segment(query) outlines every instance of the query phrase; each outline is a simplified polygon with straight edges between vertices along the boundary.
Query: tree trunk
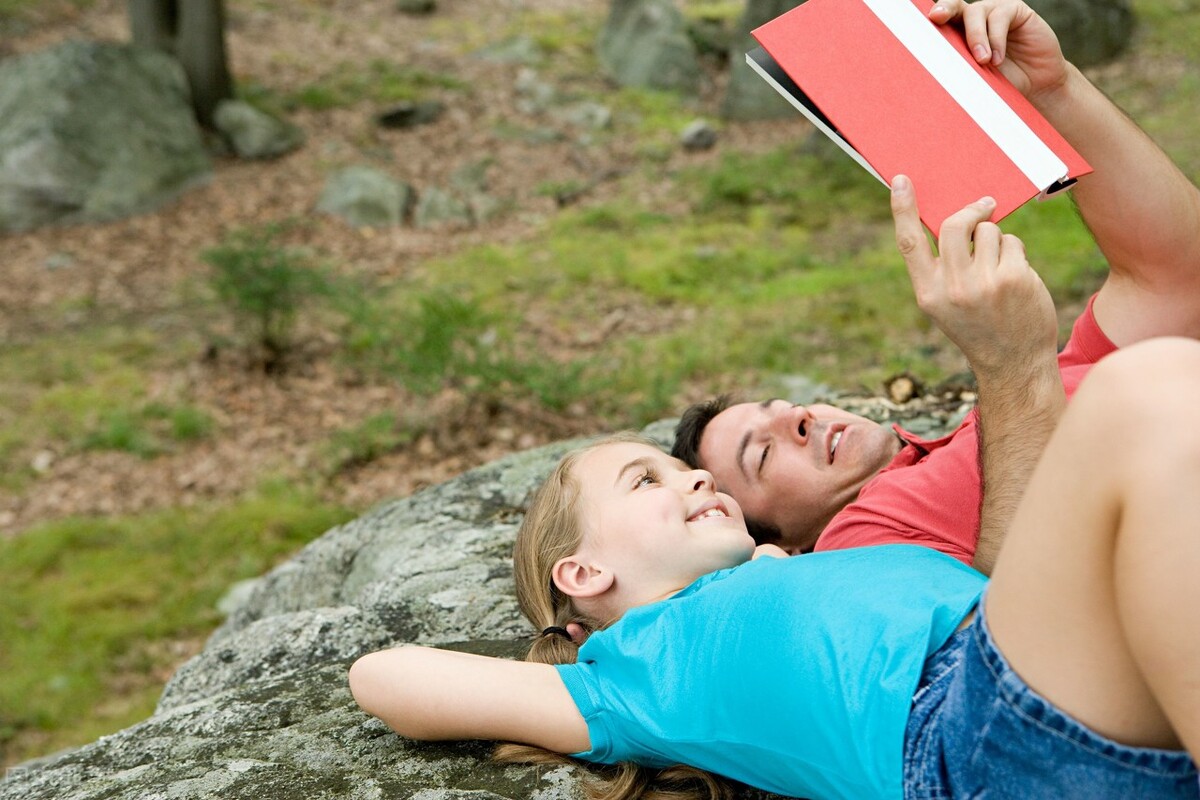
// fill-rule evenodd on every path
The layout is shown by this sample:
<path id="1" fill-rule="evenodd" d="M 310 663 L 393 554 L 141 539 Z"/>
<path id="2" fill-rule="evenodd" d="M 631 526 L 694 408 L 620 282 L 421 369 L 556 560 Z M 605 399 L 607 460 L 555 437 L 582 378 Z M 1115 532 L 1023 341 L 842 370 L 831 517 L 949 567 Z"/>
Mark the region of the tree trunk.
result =
<path id="1" fill-rule="evenodd" d="M 173 55 L 176 26 L 175 3 L 170 0 L 130 0 L 129 5 L 130 28 L 134 44 L 151 49 L 159 50 Z"/>
<path id="2" fill-rule="evenodd" d="M 129 9 L 132 38 L 135 44 L 165 51 L 174 55 L 182 65 L 190 87 L 192 105 L 198 121 L 205 127 L 213 128 L 215 110 L 220 101 L 233 97 L 233 83 L 228 69 L 224 40 L 224 12 L 222 0 L 130 0 Z"/>
<path id="3" fill-rule="evenodd" d="M 176 50 L 176 54 L 183 66 L 192 89 L 192 103 L 201 124 L 211 129 L 216 108 L 219 102 L 233 97 L 232 80 L 228 70 L 224 41 L 224 12 L 222 0 L 182 0 L 178 3 L 180 14 Z"/>

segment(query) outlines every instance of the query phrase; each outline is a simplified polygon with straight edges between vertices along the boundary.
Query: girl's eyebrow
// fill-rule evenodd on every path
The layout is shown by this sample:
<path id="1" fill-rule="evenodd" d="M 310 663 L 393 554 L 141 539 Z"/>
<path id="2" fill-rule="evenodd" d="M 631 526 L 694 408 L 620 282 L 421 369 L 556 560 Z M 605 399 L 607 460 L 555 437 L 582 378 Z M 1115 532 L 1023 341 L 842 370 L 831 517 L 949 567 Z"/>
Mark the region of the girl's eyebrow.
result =
<path id="1" fill-rule="evenodd" d="M 651 459 L 647 457 L 641 457 L 628 463 L 620 470 L 614 483 L 614 487 L 620 485 L 623 481 L 625 475 L 632 470 L 638 469 L 643 470 L 649 470 L 653 468 L 653 463 Z"/>

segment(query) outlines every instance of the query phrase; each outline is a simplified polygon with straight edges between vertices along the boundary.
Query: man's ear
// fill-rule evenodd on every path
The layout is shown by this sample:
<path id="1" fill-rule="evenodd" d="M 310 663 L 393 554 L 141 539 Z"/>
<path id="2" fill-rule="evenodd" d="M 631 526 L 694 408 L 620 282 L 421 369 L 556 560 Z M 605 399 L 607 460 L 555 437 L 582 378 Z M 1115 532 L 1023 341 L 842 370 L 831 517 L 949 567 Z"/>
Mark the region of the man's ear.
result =
<path id="1" fill-rule="evenodd" d="M 552 580 L 556 587 L 565 594 L 574 598 L 596 597 L 607 591 L 613 584 L 614 576 L 612 572 L 592 562 L 578 553 L 561 559 L 553 565 L 551 574 Z"/>

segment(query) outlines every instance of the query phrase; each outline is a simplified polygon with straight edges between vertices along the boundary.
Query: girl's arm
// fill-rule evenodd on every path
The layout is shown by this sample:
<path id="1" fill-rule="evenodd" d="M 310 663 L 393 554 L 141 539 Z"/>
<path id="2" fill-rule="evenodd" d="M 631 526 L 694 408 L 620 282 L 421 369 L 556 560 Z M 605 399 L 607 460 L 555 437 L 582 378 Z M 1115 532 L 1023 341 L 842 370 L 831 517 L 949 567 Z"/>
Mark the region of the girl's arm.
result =
<path id="1" fill-rule="evenodd" d="M 550 665 L 509 660 L 408 645 L 363 656 L 350 669 L 349 680 L 352 693 L 362 709 L 381 719 L 400 735 L 417 739 L 483 739 L 531 744 L 559 753 L 572 753 L 591 749 L 586 723 L 554 668 Z"/>

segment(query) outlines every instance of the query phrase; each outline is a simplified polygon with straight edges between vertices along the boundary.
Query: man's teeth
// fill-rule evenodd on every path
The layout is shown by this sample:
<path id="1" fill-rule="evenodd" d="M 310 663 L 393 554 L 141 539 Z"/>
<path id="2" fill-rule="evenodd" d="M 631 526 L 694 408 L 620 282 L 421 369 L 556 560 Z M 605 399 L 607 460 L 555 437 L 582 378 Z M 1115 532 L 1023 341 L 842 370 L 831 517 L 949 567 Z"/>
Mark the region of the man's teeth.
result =
<path id="1" fill-rule="evenodd" d="M 831 439 L 829 454 L 831 459 L 832 459 L 836 450 L 841 437 L 842 437 L 842 431 L 837 431 Z"/>

